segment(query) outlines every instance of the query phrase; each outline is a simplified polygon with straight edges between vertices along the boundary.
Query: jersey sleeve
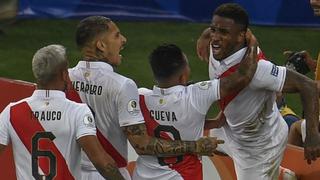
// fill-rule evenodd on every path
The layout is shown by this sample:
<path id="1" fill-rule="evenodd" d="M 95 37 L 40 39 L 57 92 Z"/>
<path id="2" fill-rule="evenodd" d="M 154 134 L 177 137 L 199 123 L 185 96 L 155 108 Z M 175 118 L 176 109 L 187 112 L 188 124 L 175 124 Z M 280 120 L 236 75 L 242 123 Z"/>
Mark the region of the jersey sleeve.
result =
<path id="1" fill-rule="evenodd" d="M 211 105 L 216 101 L 220 99 L 220 81 L 219 79 L 215 79 L 213 80 L 207 81 L 203 81 L 190 86 L 191 90 L 191 102 L 192 104 L 200 113 L 205 114 L 206 114 Z"/>
<path id="2" fill-rule="evenodd" d="M 280 92 L 282 90 L 285 80 L 286 72 L 286 68 L 282 66 L 278 66 L 268 61 L 262 60 L 260 60 L 257 67 L 256 72 L 249 86 L 253 89 L 265 89 L 267 90 Z"/>
<path id="3" fill-rule="evenodd" d="M 9 128 L 10 110 L 10 106 L 7 106 L 2 112 L 0 115 L 0 144 L 7 145 L 10 143 Z"/>
<path id="4" fill-rule="evenodd" d="M 83 104 L 82 104 L 78 110 L 77 114 L 78 113 L 76 121 L 76 139 L 78 139 L 84 136 L 91 135 L 96 135 L 96 130 L 95 121 L 92 113 L 87 105 Z"/>
<path id="5" fill-rule="evenodd" d="M 136 85 L 133 81 L 129 79 L 124 84 L 121 89 L 117 99 L 118 111 L 119 123 L 121 127 L 123 126 L 127 126 L 137 124 L 144 123 L 144 119 L 141 112 L 139 102 L 139 98 L 138 89 Z"/>

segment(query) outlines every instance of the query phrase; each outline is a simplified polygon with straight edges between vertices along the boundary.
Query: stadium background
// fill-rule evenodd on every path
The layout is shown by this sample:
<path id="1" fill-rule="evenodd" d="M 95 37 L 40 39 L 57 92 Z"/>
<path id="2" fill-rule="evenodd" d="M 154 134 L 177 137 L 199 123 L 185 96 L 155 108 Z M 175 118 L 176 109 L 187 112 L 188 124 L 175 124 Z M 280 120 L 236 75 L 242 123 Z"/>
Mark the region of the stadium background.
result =
<path id="1" fill-rule="evenodd" d="M 70 66 L 74 66 L 81 57 L 74 43 L 74 35 L 75 27 L 80 18 L 90 15 L 105 15 L 112 18 L 118 25 L 122 33 L 127 37 L 128 41 L 126 48 L 122 51 L 123 63 L 116 71 L 135 80 L 139 87 L 152 87 L 153 83 L 152 76 L 147 59 L 149 54 L 153 48 L 162 43 L 174 43 L 180 46 L 187 55 L 192 69 L 191 79 L 195 81 L 206 80 L 208 77 L 207 66 L 204 62 L 200 62 L 196 56 L 195 45 L 197 38 L 204 28 L 208 26 L 214 9 L 220 4 L 226 2 L 235 2 L 240 4 L 249 12 L 252 30 L 259 40 L 261 48 L 269 59 L 278 64 L 283 64 L 285 57 L 281 54 L 285 50 L 308 50 L 315 59 L 319 51 L 320 33 L 320 17 L 314 17 L 308 0 L 279 0 L 255 1 L 237 0 L 233 1 L 213 0 L 201 0 L 197 1 L 187 0 L 64 0 L 1 0 L 0 5 L 0 77 L 25 80 L 34 83 L 31 70 L 31 62 L 32 56 L 37 49 L 46 45 L 54 43 L 62 44 L 67 47 Z M 301 108 L 298 96 L 290 95 L 287 99 L 288 104 L 301 115 Z M 308 75 L 313 78 L 313 73 Z M 216 114 L 211 111 L 210 115 Z"/>

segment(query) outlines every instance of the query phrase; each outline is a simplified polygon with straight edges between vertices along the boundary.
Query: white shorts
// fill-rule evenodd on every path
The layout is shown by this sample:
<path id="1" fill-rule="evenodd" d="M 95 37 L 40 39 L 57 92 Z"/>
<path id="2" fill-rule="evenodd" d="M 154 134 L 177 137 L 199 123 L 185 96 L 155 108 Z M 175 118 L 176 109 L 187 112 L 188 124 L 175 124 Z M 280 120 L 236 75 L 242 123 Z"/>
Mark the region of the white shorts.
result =
<path id="1" fill-rule="evenodd" d="M 100 174 L 97 170 L 89 170 L 85 168 L 81 168 L 82 178 L 82 180 L 105 180 L 105 178 L 101 175 Z M 131 177 L 127 169 L 127 168 L 123 167 L 125 168 L 119 168 L 120 173 L 121 173 L 125 180 L 131 180 Z"/>

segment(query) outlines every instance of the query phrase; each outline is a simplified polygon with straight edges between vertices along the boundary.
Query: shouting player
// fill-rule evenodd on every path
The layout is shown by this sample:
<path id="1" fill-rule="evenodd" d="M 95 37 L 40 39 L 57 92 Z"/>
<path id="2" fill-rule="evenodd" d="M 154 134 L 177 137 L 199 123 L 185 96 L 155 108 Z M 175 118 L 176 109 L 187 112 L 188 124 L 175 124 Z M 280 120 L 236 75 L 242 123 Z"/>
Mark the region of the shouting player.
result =
<path id="1" fill-rule="evenodd" d="M 79 23 L 76 33 L 76 39 L 77 45 L 81 51 L 83 58 L 75 67 L 68 71 L 75 91 L 70 91 L 69 95 L 70 99 L 87 103 L 94 112 L 96 121 L 97 131 L 97 135 L 106 152 L 112 155 L 118 166 L 120 171 L 127 179 L 131 179 L 129 174 L 126 168 L 127 164 L 127 141 L 128 139 L 138 154 L 159 155 L 165 156 L 180 155 L 187 153 L 202 155 L 211 155 L 217 146 L 217 142 L 216 138 L 202 138 L 196 141 L 172 141 L 160 139 L 148 136 L 143 118 L 140 110 L 138 90 L 136 85 L 133 80 L 114 72 L 114 67 L 120 66 L 121 60 L 121 56 L 119 53 L 126 42 L 126 38 L 121 34 L 117 25 L 108 18 L 100 16 L 92 16 L 84 19 Z M 87 158 L 83 155 L 83 160 L 82 169 L 84 174 L 82 179 L 100 179 L 102 178 Z"/>
<path id="2" fill-rule="evenodd" d="M 227 122 L 220 130 L 213 130 L 213 135 L 225 140 L 228 154 L 233 159 L 238 180 L 257 179 L 277 179 L 279 172 L 279 167 L 287 141 L 288 127 L 280 114 L 275 101 L 277 92 L 299 92 L 302 99 L 303 108 L 305 111 L 306 125 L 307 129 L 305 147 L 305 157 L 309 164 L 313 160 L 320 156 L 320 135 L 318 129 L 319 106 L 318 101 L 318 93 L 316 83 L 308 78 L 284 67 L 277 66 L 266 60 L 263 56 L 258 56 L 260 57 L 255 75 L 248 87 L 229 96 L 220 100 L 220 105 Z M 209 59 L 209 75 L 211 79 L 219 79 L 233 74 L 245 53 L 247 48 L 246 42 L 244 37 L 249 23 L 248 16 L 245 10 L 237 4 L 223 4 L 215 10 L 210 28 L 206 30 L 210 33 L 199 38 L 198 45 L 198 53 L 204 59 Z M 201 49 L 199 45 L 204 42 L 207 36 L 209 41 L 208 48 Z M 205 53 L 207 49 L 211 50 L 209 54 Z"/>

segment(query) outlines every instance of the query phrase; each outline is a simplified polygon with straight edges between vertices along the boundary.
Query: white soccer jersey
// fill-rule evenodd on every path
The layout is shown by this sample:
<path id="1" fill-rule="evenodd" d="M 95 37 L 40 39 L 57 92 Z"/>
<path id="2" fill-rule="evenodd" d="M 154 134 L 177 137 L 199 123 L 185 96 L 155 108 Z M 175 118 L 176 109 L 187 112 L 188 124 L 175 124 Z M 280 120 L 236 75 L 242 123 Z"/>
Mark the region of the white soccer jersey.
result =
<path id="1" fill-rule="evenodd" d="M 188 141 L 194 141 L 199 139 L 203 134 L 203 130 L 206 114 L 211 104 L 220 98 L 219 84 L 219 80 L 214 80 L 210 81 L 205 81 L 195 84 L 187 86 L 182 86 L 180 85 L 165 89 L 155 87 L 151 90 L 145 88 L 139 89 L 140 96 L 140 106 L 145 119 L 147 128 L 150 135 L 167 139 L 172 139 Z M 145 156 L 138 156 L 137 164 L 133 179 L 140 180 L 150 179 L 154 180 L 183 179 L 202 180 L 202 165 L 198 156 L 192 155 L 186 155 L 168 159 L 164 158 L 158 158 L 154 156 Z"/>
<path id="2" fill-rule="evenodd" d="M 32 96 L 15 103 L 10 103 L 0 115 L 0 144 L 8 145 L 11 142 L 13 146 L 13 151 L 16 169 L 17 179 L 25 180 L 26 179 L 35 179 L 33 174 L 39 174 L 43 175 L 44 171 L 46 175 L 55 175 L 57 179 L 81 179 L 80 162 L 81 149 L 76 140 L 84 136 L 91 135 L 95 135 L 96 131 L 93 116 L 86 104 L 80 104 L 68 100 L 63 92 L 54 90 L 35 90 Z M 33 159 L 34 158 L 39 158 L 39 160 Z"/>
<path id="3" fill-rule="evenodd" d="M 139 98 L 136 84 L 130 79 L 123 76 L 113 71 L 113 68 L 107 63 L 99 61 L 90 62 L 86 61 L 81 61 L 73 68 L 69 70 L 69 75 L 74 88 L 78 93 L 80 95 L 81 101 L 87 103 L 94 112 L 98 135 L 100 142 L 104 148 L 114 159 L 118 165 L 118 167 L 126 167 L 127 163 L 127 139 L 121 128 L 123 126 L 136 125 L 134 124 L 145 123 L 139 107 Z M 91 162 L 84 155 L 83 160 L 83 168 L 95 170 L 95 169 Z"/>
<path id="4" fill-rule="evenodd" d="M 285 67 L 277 66 L 266 60 L 259 60 L 256 72 L 249 86 L 245 88 L 237 94 L 223 99 L 223 110 L 228 124 L 222 127 L 228 149 L 227 151 L 234 161 L 238 179 L 268 179 L 276 176 L 285 146 L 287 138 L 288 128 L 279 111 L 276 105 L 276 92 L 280 92 L 284 84 L 286 72 Z M 214 59 L 211 53 L 209 62 L 210 78 L 214 79 L 223 76 L 226 71 L 240 62 L 247 48 L 244 48 L 220 62 Z"/>

